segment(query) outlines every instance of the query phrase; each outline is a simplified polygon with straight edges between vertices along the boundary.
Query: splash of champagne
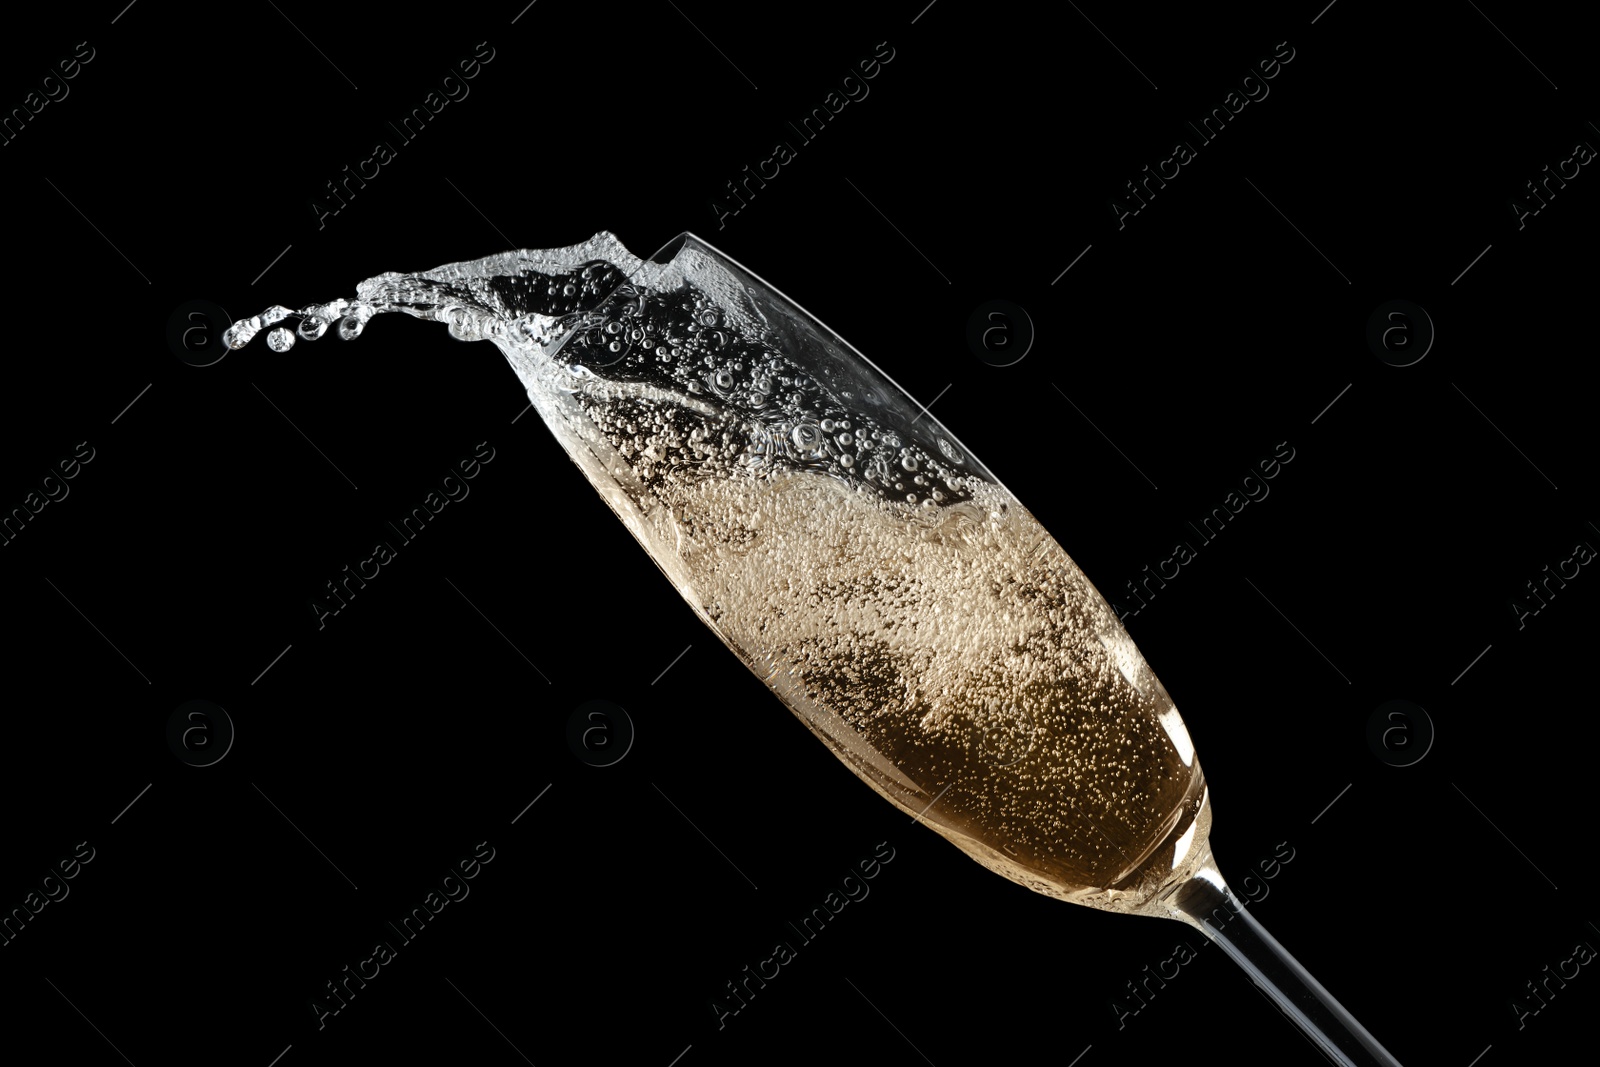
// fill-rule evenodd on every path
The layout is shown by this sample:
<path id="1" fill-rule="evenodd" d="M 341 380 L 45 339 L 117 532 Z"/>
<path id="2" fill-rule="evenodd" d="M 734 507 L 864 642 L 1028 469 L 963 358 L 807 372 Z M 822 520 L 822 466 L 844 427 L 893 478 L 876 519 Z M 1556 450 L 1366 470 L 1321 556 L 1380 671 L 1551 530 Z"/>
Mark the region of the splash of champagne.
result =
<path id="1" fill-rule="evenodd" d="M 274 352 L 335 330 L 352 341 L 377 314 L 399 312 L 444 323 L 459 340 L 490 340 L 505 354 L 546 425 L 697 613 L 832 751 L 875 789 L 994 871 L 1046 895 L 1110 910 L 1168 914 L 1157 898 L 1209 860 L 1210 811 L 1204 777 L 1179 713 L 1104 599 L 1032 514 L 936 420 L 858 353 L 795 305 L 692 236 L 643 262 L 604 232 L 568 249 L 517 251 L 413 274 L 387 273 L 360 283 L 356 297 L 291 311 L 280 305 L 234 324 L 223 339 L 237 350 L 263 329 Z"/>

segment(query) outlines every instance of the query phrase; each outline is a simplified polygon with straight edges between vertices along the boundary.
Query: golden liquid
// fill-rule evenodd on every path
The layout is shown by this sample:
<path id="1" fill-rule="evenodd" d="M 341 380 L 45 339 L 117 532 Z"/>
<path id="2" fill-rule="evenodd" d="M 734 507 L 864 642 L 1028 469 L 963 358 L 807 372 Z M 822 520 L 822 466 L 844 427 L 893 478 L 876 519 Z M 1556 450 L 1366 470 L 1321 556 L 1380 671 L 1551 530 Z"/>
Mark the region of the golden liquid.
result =
<path id="1" fill-rule="evenodd" d="M 1038 521 L 1007 490 L 974 478 L 969 502 L 922 508 L 880 499 L 825 474 L 789 470 L 764 479 L 731 471 L 720 477 L 688 477 L 659 469 L 671 423 L 654 406 L 536 387 L 529 394 L 565 448 L 703 619 L 834 753 L 887 798 L 997 873 L 1043 894 L 1108 910 L 1137 911 L 1208 852 L 1209 811 L 1203 774 L 1177 710 L 1104 599 Z M 625 424 L 636 432 L 618 452 L 597 429 Z"/>
<path id="2" fill-rule="evenodd" d="M 862 777 L 989 867 L 1040 892 L 1120 910 L 1136 905 L 1173 865 L 1153 855 L 1199 814 L 1205 784 L 1186 731 L 1169 698 L 1101 596 L 1032 515 L 1003 490 L 987 485 L 969 503 L 914 509 L 874 500 L 826 476 L 795 473 L 767 483 L 745 480 L 702 481 L 671 501 L 687 578 L 679 589 L 757 674 Z"/>

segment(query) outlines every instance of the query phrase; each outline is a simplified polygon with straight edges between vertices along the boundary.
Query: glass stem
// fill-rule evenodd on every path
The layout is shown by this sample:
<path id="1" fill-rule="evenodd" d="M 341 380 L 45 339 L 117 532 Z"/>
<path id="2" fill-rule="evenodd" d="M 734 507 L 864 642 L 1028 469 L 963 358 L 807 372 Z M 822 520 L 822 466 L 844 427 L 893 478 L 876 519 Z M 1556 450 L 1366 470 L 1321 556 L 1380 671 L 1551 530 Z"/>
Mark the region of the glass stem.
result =
<path id="1" fill-rule="evenodd" d="M 1234 895 L 1214 865 L 1208 863 L 1167 893 L 1162 902 L 1171 916 L 1193 926 L 1214 942 L 1249 975 L 1252 981 L 1294 1022 L 1331 1062 L 1345 1067 L 1398 1067 L 1402 1066 L 1326 989 L 1267 932 Z"/>

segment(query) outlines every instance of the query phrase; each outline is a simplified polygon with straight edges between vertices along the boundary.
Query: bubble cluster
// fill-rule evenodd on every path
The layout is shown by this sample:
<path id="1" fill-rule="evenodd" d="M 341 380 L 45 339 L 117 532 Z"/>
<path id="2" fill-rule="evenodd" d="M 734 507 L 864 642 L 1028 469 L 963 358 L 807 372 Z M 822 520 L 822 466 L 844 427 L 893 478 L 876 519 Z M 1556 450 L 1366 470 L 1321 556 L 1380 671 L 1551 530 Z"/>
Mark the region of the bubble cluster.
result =
<path id="1" fill-rule="evenodd" d="M 604 303 L 563 323 L 567 339 L 555 356 L 573 380 L 568 386 L 597 430 L 622 454 L 648 457 L 633 473 L 648 487 L 672 473 L 683 480 L 728 476 L 767 478 L 801 470 L 829 474 L 874 497 L 917 507 L 965 501 L 980 480 L 951 458 L 954 447 L 931 433 L 925 437 L 908 428 L 892 428 L 886 411 L 867 411 L 843 390 L 831 389 L 769 338 L 737 331 L 711 295 L 690 284 L 663 293 L 623 283 Z M 615 385 L 641 386 L 625 401 L 617 402 Z M 589 386 L 597 380 L 613 386 L 600 391 Z M 705 403 L 686 407 L 683 397 Z"/>
<path id="2" fill-rule="evenodd" d="M 1121 899 L 1099 891 L 1126 884 L 1184 816 L 1197 816 L 1205 780 L 1171 732 L 1182 729 L 1169 697 L 1135 651 L 1129 657 L 1117 619 L 1078 568 L 1025 509 L 999 487 L 981 486 L 969 502 L 919 515 L 873 500 L 835 480 L 795 473 L 754 491 L 733 480 L 706 480 L 670 503 L 686 534 L 674 548 L 688 574 L 686 589 L 720 633 L 859 773 L 916 812 L 938 797 L 923 820 L 999 872 L 1053 895 L 1116 907 Z"/>

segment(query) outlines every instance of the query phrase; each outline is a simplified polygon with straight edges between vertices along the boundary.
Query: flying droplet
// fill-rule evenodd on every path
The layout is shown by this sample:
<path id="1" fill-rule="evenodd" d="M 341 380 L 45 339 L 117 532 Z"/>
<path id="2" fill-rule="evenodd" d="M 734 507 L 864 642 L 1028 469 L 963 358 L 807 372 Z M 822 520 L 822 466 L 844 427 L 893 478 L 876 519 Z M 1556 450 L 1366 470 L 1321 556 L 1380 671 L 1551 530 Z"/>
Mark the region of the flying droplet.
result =
<path id="1" fill-rule="evenodd" d="M 255 318 L 238 320 L 223 334 L 223 342 L 231 349 L 236 350 L 244 348 L 258 331 L 259 327 Z"/>

